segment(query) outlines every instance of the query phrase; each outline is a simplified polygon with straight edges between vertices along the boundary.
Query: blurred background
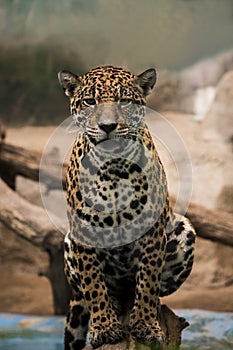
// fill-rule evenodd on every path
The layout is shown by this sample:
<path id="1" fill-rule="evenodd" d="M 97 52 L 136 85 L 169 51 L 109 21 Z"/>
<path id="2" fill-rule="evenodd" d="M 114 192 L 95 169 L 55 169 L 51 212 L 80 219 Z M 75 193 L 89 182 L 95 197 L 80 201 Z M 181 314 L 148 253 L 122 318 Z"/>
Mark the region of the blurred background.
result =
<path id="1" fill-rule="evenodd" d="M 190 277 L 177 293 L 163 300 L 171 307 L 229 312 L 233 312 L 233 281 L 232 277 L 233 255 L 233 164 L 232 160 L 233 142 L 233 0 L 227 0 L 56 0 L 0 0 L 0 135 L 5 140 L 0 147 L 1 184 L 0 189 L 0 311 L 34 315 L 64 314 L 67 304 L 58 307 L 60 301 L 51 283 L 57 258 L 62 265 L 62 247 L 53 237 L 35 240 L 34 235 L 40 238 L 40 228 L 45 234 L 45 230 L 52 231 L 52 224 L 46 221 L 40 190 L 52 209 L 63 199 L 62 189 L 43 185 L 40 189 L 38 185 L 40 157 L 48 150 L 44 149 L 55 128 L 69 116 L 69 103 L 58 83 L 57 76 L 58 71 L 65 69 L 81 75 L 94 66 L 109 64 L 123 67 L 137 74 L 150 67 L 157 67 L 158 81 L 147 105 L 161 114 L 177 133 L 184 144 L 185 153 L 177 154 L 175 163 L 173 157 L 175 151 L 162 146 L 163 137 L 159 137 L 161 130 L 153 115 L 148 117 L 148 125 L 154 137 L 167 173 L 170 193 L 174 198 L 178 195 L 180 179 L 177 175 L 177 168 L 184 166 L 186 150 L 190 157 L 193 175 L 188 179 L 192 188 L 191 200 L 197 207 L 189 207 L 194 214 L 200 214 L 201 225 L 206 217 L 207 225 L 211 222 L 216 231 L 206 239 L 198 236 L 194 268 Z M 48 153 L 52 161 L 64 159 L 59 142 Z M 229 337 L 223 339 L 229 350 Z M 60 284 L 64 281 L 54 273 Z M 204 349 L 215 349 L 211 346 Z"/>
<path id="2" fill-rule="evenodd" d="M 148 0 L 144 2 L 137 0 L 108 0 L 46 0 L 0 0 L 0 39 L 1 43 L 0 52 L 0 118 L 9 125 L 22 125 L 27 124 L 45 125 L 57 123 L 63 120 L 68 113 L 57 82 L 57 72 L 63 68 L 81 74 L 98 65 L 109 64 L 126 67 L 133 72 L 138 73 L 148 67 L 155 67 L 159 70 L 179 71 L 204 58 L 212 57 L 222 52 L 232 49 L 233 17 L 233 0 Z"/>

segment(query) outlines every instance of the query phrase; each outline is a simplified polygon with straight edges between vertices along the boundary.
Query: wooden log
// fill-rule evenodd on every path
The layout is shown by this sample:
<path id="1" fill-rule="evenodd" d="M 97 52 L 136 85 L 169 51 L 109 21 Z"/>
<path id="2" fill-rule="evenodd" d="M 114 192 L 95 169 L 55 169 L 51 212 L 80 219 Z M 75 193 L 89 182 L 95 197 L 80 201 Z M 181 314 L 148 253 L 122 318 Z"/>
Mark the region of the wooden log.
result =
<path id="1" fill-rule="evenodd" d="M 7 227 L 14 231 L 18 235 L 30 242 L 30 243 L 39 247 L 47 252 L 49 256 L 49 265 L 47 270 L 38 272 L 40 275 L 44 275 L 49 279 L 52 289 L 54 304 L 54 311 L 56 315 L 62 315 L 66 314 L 71 296 L 71 291 L 66 279 L 64 272 L 63 245 L 64 235 L 53 226 L 47 214 L 43 208 L 33 205 L 21 197 L 14 191 L 8 187 L 4 181 L 0 178 L 0 221 Z M 4 232 L 1 233 L 3 236 Z"/>
<path id="2" fill-rule="evenodd" d="M 21 147 L 16 146 L 5 143 L 3 143 L 1 149 L 0 158 L 0 162 L 1 176 L 8 184 L 11 188 L 15 189 L 15 179 L 16 175 L 21 175 L 36 181 L 40 180 L 39 179 L 39 174 L 40 154 L 36 152 L 29 151 Z"/>
<path id="3" fill-rule="evenodd" d="M 46 270 L 40 270 L 39 275 L 47 277 L 49 280 L 51 285 L 53 297 L 54 313 L 57 315 L 62 315 L 66 314 L 69 306 L 69 302 L 72 297 L 71 287 L 68 284 L 64 271 L 64 257 L 63 246 L 64 236 L 59 233 L 61 232 L 51 231 L 45 237 L 42 244 L 44 250 L 48 253 L 49 257 L 49 265 Z"/>
<path id="4" fill-rule="evenodd" d="M 195 204 L 191 203 L 187 212 L 186 215 L 190 220 L 194 227 L 199 237 L 207 239 L 230 246 L 233 246 L 233 214 L 221 211 L 215 210 L 210 210 L 200 205 Z"/>
<path id="5" fill-rule="evenodd" d="M 219 210 L 208 209 L 200 204 L 190 203 L 187 211 L 184 215 L 189 219 L 195 229 L 197 235 L 201 238 L 206 239 L 229 246 L 233 246 L 233 214 Z M 176 201 L 174 197 L 170 196 L 170 201 L 172 208 Z"/>
<path id="6" fill-rule="evenodd" d="M 45 183 L 49 189 L 60 189 L 61 185 L 61 179 L 55 172 L 48 172 L 44 170 L 40 169 L 41 153 L 39 152 L 28 150 L 22 147 L 21 147 L 6 143 L 2 143 L 0 151 L 0 175 L 3 180 L 13 189 L 15 189 L 15 181 L 17 174 L 35 181 L 41 181 Z M 65 176 L 63 175 L 62 184 L 65 189 Z"/>
<path id="7" fill-rule="evenodd" d="M 48 217 L 44 209 L 40 207 L 33 205 L 23 198 L 9 188 L 1 178 L 0 180 L 0 221 L 17 233 L 19 235 L 33 244 L 38 246 L 42 246 L 42 243 L 46 235 L 50 232 L 55 230 Z"/>

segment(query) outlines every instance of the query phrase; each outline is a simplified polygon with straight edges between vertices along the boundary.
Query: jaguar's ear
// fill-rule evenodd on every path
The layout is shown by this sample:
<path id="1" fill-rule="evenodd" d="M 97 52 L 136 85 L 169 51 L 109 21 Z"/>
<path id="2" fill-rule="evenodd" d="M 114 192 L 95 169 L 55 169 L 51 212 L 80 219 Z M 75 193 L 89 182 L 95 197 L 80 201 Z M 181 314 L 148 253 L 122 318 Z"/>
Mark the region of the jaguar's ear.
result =
<path id="1" fill-rule="evenodd" d="M 78 76 L 70 72 L 66 71 L 60 71 L 58 74 L 58 79 L 60 84 L 63 88 L 66 95 L 70 97 L 72 97 L 73 96 L 76 89 L 76 88 L 82 84 L 81 78 Z"/>
<path id="2" fill-rule="evenodd" d="M 156 74 L 156 70 L 153 68 L 152 68 L 145 71 L 139 75 L 137 77 L 137 81 L 138 85 L 142 88 L 144 95 L 145 96 L 149 94 L 153 88 L 155 84 L 157 76 Z"/>

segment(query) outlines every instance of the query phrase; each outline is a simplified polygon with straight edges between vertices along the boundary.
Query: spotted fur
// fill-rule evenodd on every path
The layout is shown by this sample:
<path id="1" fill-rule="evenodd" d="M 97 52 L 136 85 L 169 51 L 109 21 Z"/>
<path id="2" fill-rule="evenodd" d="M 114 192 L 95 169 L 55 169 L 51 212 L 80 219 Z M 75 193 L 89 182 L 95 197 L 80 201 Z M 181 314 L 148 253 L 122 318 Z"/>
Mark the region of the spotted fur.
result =
<path id="1" fill-rule="evenodd" d="M 187 278 L 192 268 L 195 233 L 190 223 L 185 217 L 172 213 L 170 207 L 165 173 L 152 139 L 144 120 L 146 97 L 154 86 L 156 79 L 155 69 L 150 69 L 137 76 L 123 69 L 109 66 L 95 68 L 81 77 L 63 70 L 59 75 L 59 81 L 70 100 L 71 112 L 79 128 L 78 134 L 73 149 L 67 173 L 67 199 L 70 230 L 65 239 L 65 271 L 74 295 L 67 318 L 65 334 L 65 350 L 79 350 L 84 349 L 89 320 L 90 322 L 90 341 L 94 349 L 105 343 L 117 343 L 124 337 L 120 318 L 127 305 L 130 309 L 129 331 L 135 339 L 152 344 L 163 343 L 164 336 L 158 321 L 159 297 L 173 293 Z"/>

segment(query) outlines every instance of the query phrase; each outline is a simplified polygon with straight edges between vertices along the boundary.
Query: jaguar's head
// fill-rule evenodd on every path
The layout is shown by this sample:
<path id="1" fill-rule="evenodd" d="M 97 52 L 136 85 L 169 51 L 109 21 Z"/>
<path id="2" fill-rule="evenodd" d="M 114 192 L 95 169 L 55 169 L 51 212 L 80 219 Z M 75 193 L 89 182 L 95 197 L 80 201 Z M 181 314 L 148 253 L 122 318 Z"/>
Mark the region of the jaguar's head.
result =
<path id="1" fill-rule="evenodd" d="M 61 71 L 58 75 L 59 81 L 70 101 L 71 114 L 75 119 L 77 124 L 93 143 L 98 143 L 107 139 L 126 137 L 130 135 L 136 135 L 137 131 L 144 122 L 146 97 L 152 89 L 156 81 L 156 73 L 155 69 L 149 69 L 137 76 L 123 69 L 110 66 L 96 67 L 81 77 L 67 71 Z"/>

